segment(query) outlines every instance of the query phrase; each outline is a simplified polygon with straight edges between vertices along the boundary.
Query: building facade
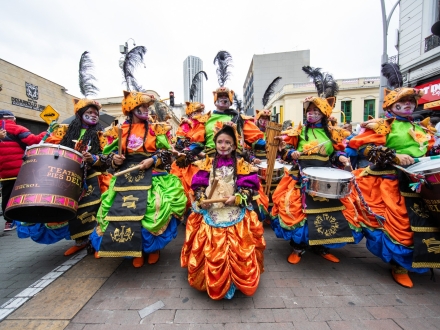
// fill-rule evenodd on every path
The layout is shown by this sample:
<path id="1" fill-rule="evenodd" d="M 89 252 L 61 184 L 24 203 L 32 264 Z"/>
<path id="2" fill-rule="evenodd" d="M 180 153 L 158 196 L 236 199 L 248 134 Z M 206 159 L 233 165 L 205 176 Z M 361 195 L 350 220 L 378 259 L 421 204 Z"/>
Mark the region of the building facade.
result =
<path id="1" fill-rule="evenodd" d="M 60 122 L 73 115 L 73 100 L 74 96 L 66 93 L 67 89 L 60 85 L 33 73 L 4 60 L 0 58 L 0 109 L 8 110 L 14 113 L 17 119 L 18 124 L 26 127 L 34 133 L 39 133 L 47 129 L 48 126 L 40 116 L 41 113 L 48 104 L 58 112 L 60 116 L 58 120 Z"/>
<path id="2" fill-rule="evenodd" d="M 203 70 L 203 61 L 199 58 L 195 56 L 188 56 L 183 63 L 183 68 L 184 90 L 184 97 L 185 101 L 190 101 L 190 89 L 192 82 L 193 77 L 200 71 Z M 200 79 L 198 86 L 198 91 L 193 100 L 194 102 L 198 102 L 203 103 L 203 80 L 205 79 Z"/>
<path id="3" fill-rule="evenodd" d="M 243 87 L 243 108 L 247 115 L 254 115 L 255 110 L 263 109 L 262 99 L 265 91 L 272 81 L 279 76 L 283 77 L 280 84 L 301 83 L 307 83 L 309 80 L 302 70 L 302 66 L 310 65 L 310 50 L 304 50 L 300 51 L 296 51 L 277 53 L 258 55 L 253 56 Z"/>
<path id="4" fill-rule="evenodd" d="M 424 89 L 425 95 L 419 102 L 419 109 L 440 110 L 440 37 L 432 33 L 431 29 L 434 24 L 440 20 L 440 4 L 438 0 L 400 0 L 400 7 L 399 31 L 398 54 L 398 61 L 405 86 L 414 87 Z"/>
<path id="5" fill-rule="evenodd" d="M 378 118 L 380 77 L 366 77 L 364 78 L 343 79 L 337 80 L 339 87 L 339 92 L 337 96 L 337 102 L 333 112 L 333 116 L 338 119 L 338 122 L 348 122 L 356 124 L 367 120 L 369 115 L 373 116 L 374 118 Z M 267 109 L 272 109 L 272 115 L 277 118 L 277 122 L 282 123 L 289 120 L 296 125 L 300 122 L 304 122 L 304 117 L 303 102 L 306 97 L 311 96 L 317 96 L 314 83 L 308 82 L 306 83 L 296 83 L 286 84 L 276 93 L 272 97 L 268 102 Z"/>

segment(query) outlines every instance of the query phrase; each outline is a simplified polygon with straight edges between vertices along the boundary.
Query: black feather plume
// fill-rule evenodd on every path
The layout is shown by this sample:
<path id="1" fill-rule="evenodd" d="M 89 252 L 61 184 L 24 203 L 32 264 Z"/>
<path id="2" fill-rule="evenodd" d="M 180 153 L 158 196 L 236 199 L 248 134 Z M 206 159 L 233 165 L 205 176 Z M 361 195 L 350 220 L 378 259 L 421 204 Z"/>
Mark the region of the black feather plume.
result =
<path id="1" fill-rule="evenodd" d="M 197 95 L 200 78 L 201 74 L 203 74 L 204 75 L 206 80 L 209 80 L 205 71 L 198 71 L 200 72 L 196 73 L 192 80 L 192 83 L 190 89 L 190 101 L 192 102 L 195 96 Z"/>
<path id="2" fill-rule="evenodd" d="M 240 113 L 243 111 L 243 101 L 238 99 L 237 94 L 234 94 L 234 105 L 237 111 Z"/>
<path id="3" fill-rule="evenodd" d="M 93 69 L 93 63 L 89 56 L 89 52 L 85 51 L 81 56 L 79 64 L 79 85 L 81 94 L 85 97 L 92 95 L 96 95 L 99 90 L 94 84 L 94 82 L 96 79 L 91 72 Z"/>
<path id="4" fill-rule="evenodd" d="M 337 95 L 339 91 L 339 87 L 337 83 L 334 79 L 332 75 L 328 73 L 327 72 L 324 76 L 323 82 L 324 86 L 324 93 L 323 97 L 327 98 L 329 97 L 333 97 Z"/>
<path id="5" fill-rule="evenodd" d="M 384 77 L 387 78 L 390 87 L 395 88 L 402 87 L 403 85 L 403 79 L 402 74 L 401 74 L 399 65 L 398 65 L 394 63 L 384 63 L 386 64 L 382 64 L 382 69 L 381 71 Z"/>
<path id="6" fill-rule="evenodd" d="M 320 68 L 315 68 L 308 66 L 303 66 L 302 69 L 306 74 L 307 72 L 308 77 L 313 79 L 313 83 L 314 83 L 317 90 L 319 96 L 323 95 L 324 89 L 324 78 Z"/>
<path id="7" fill-rule="evenodd" d="M 263 96 L 262 101 L 263 106 L 264 108 L 267 104 L 271 96 L 275 91 L 275 88 L 279 82 L 282 78 L 283 77 L 276 77 L 267 88 Z"/>
<path id="8" fill-rule="evenodd" d="M 127 89 L 129 91 L 131 90 L 130 85 L 136 90 L 141 87 L 137 82 L 134 76 L 134 70 L 139 64 L 143 64 L 143 58 L 147 50 L 145 46 L 136 46 L 127 53 L 124 60 L 122 67 L 123 74 Z"/>
<path id="9" fill-rule="evenodd" d="M 232 66 L 232 58 L 230 54 L 226 51 L 219 51 L 214 59 L 214 64 L 217 65 L 216 73 L 217 73 L 219 85 L 223 87 L 227 80 L 230 78 L 231 74 L 229 70 Z"/>

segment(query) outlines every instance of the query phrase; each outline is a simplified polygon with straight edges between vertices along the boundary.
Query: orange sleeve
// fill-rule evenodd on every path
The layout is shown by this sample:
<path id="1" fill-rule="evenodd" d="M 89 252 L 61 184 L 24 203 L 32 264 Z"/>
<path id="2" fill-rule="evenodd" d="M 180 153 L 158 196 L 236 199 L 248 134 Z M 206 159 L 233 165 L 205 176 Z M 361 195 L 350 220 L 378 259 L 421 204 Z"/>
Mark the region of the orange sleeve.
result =
<path id="1" fill-rule="evenodd" d="M 205 140 L 205 125 L 200 123 L 196 125 L 196 126 L 190 133 L 190 141 L 192 142 L 196 142 L 203 143 Z"/>
<path id="2" fill-rule="evenodd" d="M 333 149 L 334 147 L 335 151 L 344 151 L 345 149 L 345 147 L 342 142 L 334 144 L 333 145 Z"/>
<path id="3" fill-rule="evenodd" d="M 60 143 L 62 139 L 61 137 L 55 136 L 54 136 L 51 134 L 45 141 L 45 143 L 57 144 L 61 144 Z"/>
<path id="4" fill-rule="evenodd" d="M 298 136 L 290 136 L 286 135 L 283 137 L 283 141 L 290 145 L 294 146 L 296 149 L 298 142 Z"/>
<path id="5" fill-rule="evenodd" d="M 349 147 L 357 150 L 358 149 L 367 144 L 384 145 L 386 144 L 386 135 L 377 134 L 372 130 L 368 130 L 363 133 L 357 136 L 356 136 L 349 141 L 348 146 Z"/>
<path id="6" fill-rule="evenodd" d="M 252 144 L 260 139 L 264 139 L 264 133 L 250 120 L 245 120 L 244 126 L 243 129 L 244 138 L 247 143 Z"/>

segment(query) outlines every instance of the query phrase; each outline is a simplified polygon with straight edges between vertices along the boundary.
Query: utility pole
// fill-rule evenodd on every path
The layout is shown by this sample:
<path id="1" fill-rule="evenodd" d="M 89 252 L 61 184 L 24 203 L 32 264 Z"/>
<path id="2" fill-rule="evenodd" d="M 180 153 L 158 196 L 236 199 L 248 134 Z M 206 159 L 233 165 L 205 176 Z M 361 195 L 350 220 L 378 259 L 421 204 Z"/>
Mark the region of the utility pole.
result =
<path id="1" fill-rule="evenodd" d="M 387 44 L 388 27 L 393 13 L 395 9 L 400 2 L 400 0 L 397 1 L 392 8 L 387 18 L 387 15 L 386 17 L 385 0 L 380 0 L 381 2 L 382 15 L 383 27 L 383 53 L 381 59 L 381 64 L 388 63 Z M 387 80 L 380 71 L 380 86 L 379 107 L 378 112 L 379 116 L 383 116 L 384 114 L 382 107 L 384 96 L 384 88 L 387 87 Z"/>

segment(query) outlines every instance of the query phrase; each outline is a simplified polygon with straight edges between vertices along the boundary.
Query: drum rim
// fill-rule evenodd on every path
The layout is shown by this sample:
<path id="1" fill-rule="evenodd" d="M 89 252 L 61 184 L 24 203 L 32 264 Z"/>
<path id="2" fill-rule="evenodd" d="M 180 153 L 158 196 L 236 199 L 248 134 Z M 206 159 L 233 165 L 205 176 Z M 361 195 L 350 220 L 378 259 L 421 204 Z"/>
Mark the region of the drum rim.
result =
<path id="1" fill-rule="evenodd" d="M 275 164 L 279 164 L 283 166 L 276 168 L 274 167 L 273 171 L 274 170 L 280 170 L 284 168 L 285 168 L 285 164 L 281 163 L 282 162 L 275 161 Z M 260 169 L 267 169 L 267 166 L 266 167 L 262 167 L 260 162 L 260 164 L 256 164 L 255 166 L 256 166 Z M 267 165 L 267 161 L 262 161 L 262 163 L 265 163 Z"/>
<path id="2" fill-rule="evenodd" d="M 346 171 L 338 169 L 321 167 L 309 167 L 305 168 L 301 171 L 309 178 L 324 181 L 324 179 L 331 182 L 340 182 L 341 180 L 350 182 L 354 180 L 354 176 L 353 173 Z M 338 178 L 340 179 L 329 178 L 317 177 L 313 175 L 308 174 L 306 171 L 308 169 L 323 169 L 340 171 L 344 172 L 350 176 L 349 178 Z"/>
<path id="3" fill-rule="evenodd" d="M 406 168 L 409 171 L 415 173 L 429 174 L 433 174 L 440 173 L 440 161 L 439 161 L 435 163 L 439 163 L 439 167 L 428 169 L 419 170 L 415 170 L 413 169 L 418 167 L 416 166 L 421 166 L 430 162 L 431 161 L 426 161 L 424 162 L 416 163 Z M 434 161 L 436 160 L 431 160 Z"/>
<path id="4" fill-rule="evenodd" d="M 306 192 L 310 194 L 311 191 L 314 195 L 315 196 L 328 198 L 333 199 L 338 199 L 343 198 L 351 194 L 352 189 L 350 186 L 350 189 L 348 193 L 343 195 L 328 194 L 315 191 L 314 190 L 306 189 Z"/>
<path id="5" fill-rule="evenodd" d="M 43 144 L 35 144 L 28 147 L 27 150 L 34 148 L 41 147 L 52 147 L 58 149 L 63 149 L 74 153 L 81 157 L 83 157 L 83 155 L 81 153 L 74 149 L 64 146 L 57 144 L 45 143 L 41 143 Z"/>

